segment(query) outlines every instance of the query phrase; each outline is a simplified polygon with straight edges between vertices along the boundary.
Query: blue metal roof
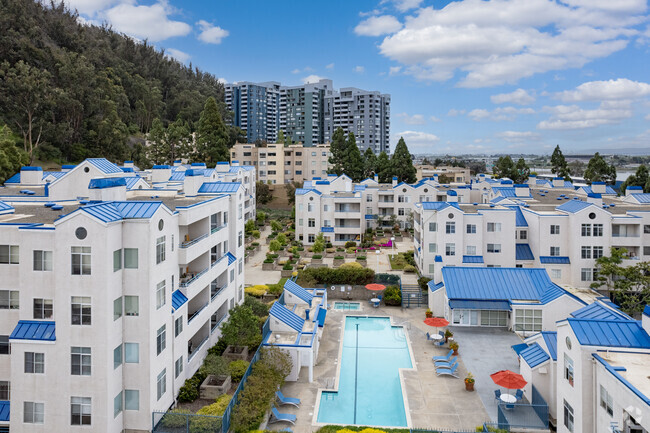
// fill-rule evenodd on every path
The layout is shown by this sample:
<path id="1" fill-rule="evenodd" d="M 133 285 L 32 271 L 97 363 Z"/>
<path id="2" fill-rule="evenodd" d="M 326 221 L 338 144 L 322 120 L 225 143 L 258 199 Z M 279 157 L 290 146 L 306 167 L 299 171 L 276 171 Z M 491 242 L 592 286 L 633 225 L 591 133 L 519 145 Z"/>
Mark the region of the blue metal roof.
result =
<path id="1" fill-rule="evenodd" d="M 55 330 L 55 322 L 51 321 L 18 320 L 18 323 L 11 334 L 9 338 L 16 340 L 27 340 L 50 341 L 56 341 Z"/>
<path id="2" fill-rule="evenodd" d="M 58 179 L 66 175 L 67 173 L 68 172 L 58 171 L 46 171 L 44 172 L 43 173 L 43 179 L 44 179 L 49 176 L 52 176 Z"/>
<path id="3" fill-rule="evenodd" d="M 121 167 L 122 171 L 127 173 L 131 173 L 135 171 L 133 167 Z"/>
<path id="4" fill-rule="evenodd" d="M 228 258 L 228 265 L 230 265 L 236 261 L 236 257 L 230 252 L 229 252 L 225 254 Z"/>
<path id="5" fill-rule="evenodd" d="M 355 185 L 354 190 L 356 192 L 361 191 L 365 191 L 366 187 L 366 185 Z"/>
<path id="6" fill-rule="evenodd" d="M 633 320 L 629 316 L 615 309 L 610 308 L 598 302 L 595 302 L 571 313 L 571 316 L 580 319 L 588 319 L 611 320 Z"/>
<path id="7" fill-rule="evenodd" d="M 634 193 L 630 195 L 634 198 L 634 199 L 640 203 L 646 204 L 650 203 L 650 193 Z"/>
<path id="8" fill-rule="evenodd" d="M 442 272 L 448 298 L 464 300 L 522 300 L 538 301 L 544 303 L 549 302 L 566 293 L 565 291 L 551 281 L 545 269 L 535 268 L 494 268 L 472 267 L 443 267 Z"/>
<path id="9" fill-rule="evenodd" d="M 9 422 L 10 420 L 10 401 L 0 401 L 0 421 L 5 422 Z"/>
<path id="10" fill-rule="evenodd" d="M 185 177 L 185 171 L 183 170 L 177 170 L 173 172 L 169 179 L 169 181 L 183 181 Z"/>
<path id="11" fill-rule="evenodd" d="M 313 297 L 314 296 L 299 285 L 290 279 L 284 283 L 284 289 L 288 291 L 294 295 L 308 304 L 312 305 L 311 304 Z"/>
<path id="12" fill-rule="evenodd" d="M 543 264 L 570 264 L 570 258 L 567 256 L 540 256 L 540 263 Z"/>
<path id="13" fill-rule="evenodd" d="M 512 345 L 511 347 L 513 350 L 517 355 L 518 357 L 522 350 L 523 350 L 529 347 L 528 344 L 524 343 L 519 343 L 521 344 Z"/>
<path id="14" fill-rule="evenodd" d="M 503 197 L 521 197 L 519 198 L 526 197 L 530 197 L 530 193 L 524 196 L 517 196 L 515 187 L 492 187 L 492 190 L 494 193 Z"/>
<path id="15" fill-rule="evenodd" d="M 547 348 L 549 354 L 553 360 L 557 360 L 557 332 L 543 331 L 541 333 Z"/>
<path id="16" fill-rule="evenodd" d="M 188 298 L 178 289 L 172 293 L 172 312 L 176 311 L 177 310 L 188 301 Z"/>
<path id="17" fill-rule="evenodd" d="M 153 165 L 153 169 L 170 169 L 170 167 L 171 166 L 162 164 L 160 165 Z"/>
<path id="18" fill-rule="evenodd" d="M 451 207 L 459 208 L 458 203 L 454 202 L 422 202 L 422 208 L 425 210 L 434 210 L 438 211 Z"/>
<path id="19" fill-rule="evenodd" d="M 124 178 L 126 183 L 127 190 L 130 190 L 134 188 L 134 187 L 141 178 L 138 176 L 134 176 L 130 177 L 126 177 Z"/>
<path id="20" fill-rule="evenodd" d="M 4 183 L 7 184 L 19 184 L 20 182 L 20 172 L 18 172 L 6 180 L 5 181 Z"/>
<path id="21" fill-rule="evenodd" d="M 319 191 L 315 189 L 311 188 L 297 188 L 295 191 L 295 195 L 302 195 L 306 194 L 310 192 L 314 192 L 319 195 L 321 195 L 323 194 Z"/>
<path id="22" fill-rule="evenodd" d="M 483 256 L 475 255 L 464 255 L 463 258 L 463 263 L 472 264 L 483 264 L 484 262 Z"/>
<path id="23" fill-rule="evenodd" d="M 120 167 L 104 158 L 89 158 L 85 160 L 93 165 L 101 171 L 106 174 L 123 173 L 122 169 Z"/>
<path id="24" fill-rule="evenodd" d="M 75 211 L 82 211 L 94 216 L 104 222 L 111 222 L 123 219 L 139 219 L 150 218 L 162 204 L 161 202 L 149 201 L 115 201 L 111 202 L 104 202 L 96 204 L 89 204 L 79 208 Z"/>
<path id="25" fill-rule="evenodd" d="M 487 310 L 511 311 L 510 305 L 508 301 L 498 300 L 497 301 L 491 300 L 475 300 L 457 299 L 453 299 L 449 301 L 449 308 L 454 309 Z"/>
<path id="26" fill-rule="evenodd" d="M 568 318 L 567 320 L 581 345 L 612 347 L 637 348 L 650 348 L 650 337 L 642 327 L 641 322 L 632 320 L 606 320 L 584 319 Z"/>
<path id="27" fill-rule="evenodd" d="M 332 227 L 321 227 L 321 232 L 325 233 L 329 233 L 334 232 L 334 228 Z"/>
<path id="28" fill-rule="evenodd" d="M 200 193 L 232 193 L 237 191 L 240 187 L 242 183 L 236 182 L 207 182 L 202 184 L 198 191 Z"/>
<path id="29" fill-rule="evenodd" d="M 292 311 L 287 308 L 283 305 L 276 301 L 272 306 L 269 312 L 270 316 L 272 316 L 293 329 L 298 332 L 301 332 L 303 328 L 305 320 L 297 315 Z"/>
<path id="30" fill-rule="evenodd" d="M 202 163 L 196 162 L 198 163 L 190 163 L 191 167 L 206 167 L 206 163 Z"/>
<path id="31" fill-rule="evenodd" d="M 122 177 L 115 178 L 109 178 L 91 179 L 88 186 L 89 189 L 102 189 L 115 187 L 126 186 L 126 180 Z"/>
<path id="32" fill-rule="evenodd" d="M 516 260 L 534 260 L 534 256 L 531 249 L 529 244 L 517 243 L 516 246 Z"/>
<path id="33" fill-rule="evenodd" d="M 526 219 L 520 207 L 521 206 L 507 206 L 515 210 L 516 214 L 516 227 L 528 227 L 528 224 Z"/>
<path id="34" fill-rule="evenodd" d="M 550 357 L 538 343 L 534 343 L 527 348 L 521 351 L 519 355 L 532 369 L 550 360 Z"/>
<path id="35" fill-rule="evenodd" d="M 558 210 L 567 212 L 572 213 L 576 213 L 588 207 L 593 206 L 593 204 L 591 203 L 580 200 L 570 200 L 555 208 Z"/>
<path id="36" fill-rule="evenodd" d="M 5 213 L 9 213 L 14 211 L 15 210 L 14 207 L 2 201 L 0 201 L 0 212 Z"/>
<path id="37" fill-rule="evenodd" d="M 329 185 L 330 183 L 330 181 L 324 180 L 319 180 L 314 183 L 317 185 Z"/>
<path id="38" fill-rule="evenodd" d="M 603 194 L 610 195 L 617 195 L 617 194 L 613 187 L 609 185 L 605 185 L 605 193 Z M 593 193 L 593 190 L 591 186 L 583 186 L 579 188 L 581 189 L 587 194 Z M 595 181 L 594 184 L 598 184 Z"/>
<path id="39" fill-rule="evenodd" d="M 427 284 L 431 291 L 434 292 L 443 287 L 444 287 L 444 283 L 442 282 L 435 284 L 433 280 L 432 280 L 427 283 Z"/>
<path id="40" fill-rule="evenodd" d="M 196 177 L 200 176 L 204 176 L 204 174 L 205 170 L 201 168 L 191 168 L 185 170 L 185 176 L 188 177 L 192 177 L 196 176 Z"/>

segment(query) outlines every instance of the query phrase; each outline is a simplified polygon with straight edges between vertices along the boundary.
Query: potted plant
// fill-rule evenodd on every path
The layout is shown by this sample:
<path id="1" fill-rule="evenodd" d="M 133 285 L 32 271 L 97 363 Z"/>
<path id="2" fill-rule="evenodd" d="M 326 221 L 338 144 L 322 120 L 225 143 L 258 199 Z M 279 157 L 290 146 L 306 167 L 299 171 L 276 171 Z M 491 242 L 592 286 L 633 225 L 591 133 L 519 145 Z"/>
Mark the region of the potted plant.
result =
<path id="1" fill-rule="evenodd" d="M 425 312 L 426 319 L 427 318 L 432 318 L 433 316 L 433 314 L 431 310 L 429 309 L 428 308 Z"/>
<path id="2" fill-rule="evenodd" d="M 458 350 L 459 346 L 457 342 L 456 341 L 452 341 L 449 345 L 449 348 L 453 350 L 453 354 L 454 356 L 458 355 Z"/>
<path id="3" fill-rule="evenodd" d="M 453 333 L 448 329 L 446 329 L 444 335 L 445 339 L 445 343 L 447 343 L 449 338 L 452 337 L 453 337 Z"/>
<path id="4" fill-rule="evenodd" d="M 471 372 L 468 372 L 467 375 L 464 380 L 466 389 L 468 391 L 474 391 L 474 388 L 475 380 Z"/>

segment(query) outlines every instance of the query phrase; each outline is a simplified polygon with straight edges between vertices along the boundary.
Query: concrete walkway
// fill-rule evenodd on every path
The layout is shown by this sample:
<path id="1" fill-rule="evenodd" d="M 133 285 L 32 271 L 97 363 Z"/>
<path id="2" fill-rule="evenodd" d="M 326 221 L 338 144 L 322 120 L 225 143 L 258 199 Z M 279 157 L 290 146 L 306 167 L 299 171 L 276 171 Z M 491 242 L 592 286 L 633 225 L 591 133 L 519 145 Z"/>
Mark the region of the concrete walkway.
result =
<path id="1" fill-rule="evenodd" d="M 260 244 L 260 251 L 258 251 L 250 258 L 248 263 L 245 266 L 245 286 L 261 284 L 276 284 L 280 279 L 281 271 L 263 271 L 262 266 L 263 262 L 266 258 L 266 256 L 269 251 L 266 241 L 267 236 L 272 232 L 269 224 L 261 231 L 261 236 L 259 240 L 257 240 Z"/>

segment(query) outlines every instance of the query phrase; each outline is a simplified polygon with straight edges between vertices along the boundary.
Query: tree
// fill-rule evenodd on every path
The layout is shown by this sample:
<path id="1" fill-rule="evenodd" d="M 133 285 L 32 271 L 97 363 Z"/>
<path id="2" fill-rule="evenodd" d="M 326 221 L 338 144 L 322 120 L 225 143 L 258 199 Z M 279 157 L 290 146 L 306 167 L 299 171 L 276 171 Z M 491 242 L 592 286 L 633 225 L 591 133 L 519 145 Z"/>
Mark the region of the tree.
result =
<path id="1" fill-rule="evenodd" d="M 271 225 L 271 229 L 275 232 L 278 232 L 282 230 L 282 225 L 279 221 L 275 220 L 271 220 L 270 225 Z"/>
<path id="2" fill-rule="evenodd" d="M 515 163 L 509 155 L 499 157 L 497 161 L 493 167 L 493 173 L 496 178 L 511 178 L 511 177 L 515 171 Z"/>
<path id="3" fill-rule="evenodd" d="M 591 288 L 600 289 L 604 286 L 606 290 L 611 292 L 614 288 L 615 282 L 620 274 L 620 265 L 622 262 L 624 255 L 627 251 L 623 248 L 610 248 L 610 256 L 602 256 L 596 259 L 597 276 L 591 286 Z"/>
<path id="4" fill-rule="evenodd" d="M 269 250 L 274 253 L 278 251 L 282 248 L 282 244 L 277 240 L 273 239 L 269 244 Z"/>
<path id="5" fill-rule="evenodd" d="M 389 158 L 387 154 L 382 151 L 377 158 L 376 169 L 375 173 L 377 174 L 379 179 L 379 183 L 390 183 L 392 180 L 392 176 L 391 163 Z"/>
<path id="6" fill-rule="evenodd" d="M 515 167 L 515 171 L 513 173 L 511 178 L 515 184 L 520 184 L 526 182 L 530 174 L 530 167 L 526 163 L 525 159 L 522 156 L 518 161 Z"/>
<path id="7" fill-rule="evenodd" d="M 316 237 L 314 243 L 312 247 L 312 251 L 315 253 L 322 253 L 325 249 L 325 243 L 324 236 L 322 232 L 320 232 Z"/>
<path id="8" fill-rule="evenodd" d="M 584 173 L 584 177 L 588 184 L 592 184 L 594 182 L 603 182 L 614 185 L 616 179 L 616 168 L 612 165 L 608 164 L 602 156 L 597 151 L 590 160 Z"/>
<path id="9" fill-rule="evenodd" d="M 271 192 L 269 185 L 262 181 L 256 181 L 256 203 L 261 204 L 266 204 L 273 200 L 273 196 Z"/>
<path id="10" fill-rule="evenodd" d="M 643 188 L 643 192 L 650 192 L 650 185 L 649 181 L 650 179 L 649 172 L 647 166 L 641 164 L 637 169 L 635 173 L 629 176 L 623 183 L 620 188 L 621 194 L 625 194 L 627 187 L 632 186 L 639 186 Z"/>
<path id="11" fill-rule="evenodd" d="M 346 151 L 346 145 L 345 134 L 342 128 L 339 127 L 333 134 L 330 146 L 330 154 L 329 161 L 330 167 L 328 171 L 329 174 L 335 174 L 339 176 L 343 174 L 345 169 Z"/>
<path id="12" fill-rule="evenodd" d="M 557 176 L 562 177 L 567 181 L 571 181 L 569 168 L 566 160 L 558 144 L 556 147 L 551 157 L 551 172 Z"/>
<path id="13" fill-rule="evenodd" d="M 148 140 L 149 144 L 148 149 L 148 158 L 158 164 L 168 163 L 169 161 L 167 157 L 169 153 L 167 146 L 167 143 L 165 135 L 165 129 L 162 122 L 159 118 L 153 120 L 148 136 Z"/>
<path id="14" fill-rule="evenodd" d="M 364 153 L 363 157 L 364 167 L 364 178 L 372 178 L 375 173 L 376 175 L 377 157 L 372 149 L 369 146 Z"/>
<path id="15" fill-rule="evenodd" d="M 350 131 L 345 144 L 346 148 L 344 164 L 344 172 L 355 182 L 359 182 L 363 180 L 364 170 L 364 163 L 359 148 L 358 148 L 354 134 Z"/>
<path id="16" fill-rule="evenodd" d="M 584 163 L 579 160 L 575 160 L 569 163 L 569 167 L 570 175 L 576 177 L 582 177 L 584 173 Z"/>
<path id="17" fill-rule="evenodd" d="M 287 195 L 288 203 L 291 205 L 295 204 L 295 193 L 296 189 L 300 187 L 300 183 L 296 181 L 292 181 L 289 183 L 285 184 L 285 190 Z"/>
<path id="18" fill-rule="evenodd" d="M 207 99 L 200 117 L 197 131 L 196 148 L 196 159 L 208 163 L 215 164 L 220 161 L 230 161 L 228 147 L 227 145 L 229 138 L 228 132 L 222 118 L 214 96 Z"/>
<path id="19" fill-rule="evenodd" d="M 413 164 L 412 157 L 402 136 L 400 139 L 390 160 L 392 175 L 398 177 L 398 182 L 413 183 L 417 181 L 417 171 Z"/>
<path id="20" fill-rule="evenodd" d="M 7 179 L 19 171 L 21 167 L 29 162 L 29 158 L 27 154 L 16 145 L 16 137 L 8 126 L 0 127 L 0 183 L 3 183 Z"/>
<path id="21" fill-rule="evenodd" d="M 238 346 L 253 346 L 261 341 L 261 332 L 258 319 L 250 308 L 242 305 L 239 305 L 230 310 L 230 318 L 222 325 L 221 332 L 221 337 L 227 345 Z"/>

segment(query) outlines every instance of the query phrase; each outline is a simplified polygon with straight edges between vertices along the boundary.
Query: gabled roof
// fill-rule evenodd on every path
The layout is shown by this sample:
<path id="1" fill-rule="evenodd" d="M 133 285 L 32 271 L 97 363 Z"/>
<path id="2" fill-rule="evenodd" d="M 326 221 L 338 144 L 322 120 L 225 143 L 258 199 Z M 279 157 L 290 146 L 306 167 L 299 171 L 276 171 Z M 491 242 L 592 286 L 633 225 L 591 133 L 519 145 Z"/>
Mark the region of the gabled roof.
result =
<path id="1" fill-rule="evenodd" d="M 650 348 L 650 337 L 642 327 L 640 322 L 632 320 L 606 320 L 584 319 L 568 318 L 567 320 L 581 345 L 612 347 L 637 348 Z"/>
<path id="2" fill-rule="evenodd" d="M 269 312 L 269 315 L 277 319 L 281 322 L 285 324 L 293 329 L 298 332 L 302 331 L 304 324 L 304 320 L 286 307 L 278 302 L 274 302 Z"/>
<path id="3" fill-rule="evenodd" d="M 650 193 L 634 193 L 629 195 L 639 203 L 646 204 L 650 204 Z"/>
<path id="4" fill-rule="evenodd" d="M 543 338 L 550 356 L 553 360 L 557 360 L 557 332 L 545 331 L 541 331 L 542 338 Z"/>
<path id="5" fill-rule="evenodd" d="M 125 178 L 121 177 L 116 177 L 114 178 L 101 178 L 91 179 L 88 186 L 89 189 L 101 189 L 117 187 L 126 186 L 126 182 Z"/>
<path id="6" fill-rule="evenodd" d="M 101 171 L 106 174 L 123 173 L 122 169 L 117 165 L 109 161 L 105 158 L 89 158 L 85 160 L 93 165 Z"/>
<path id="7" fill-rule="evenodd" d="M 617 195 L 617 194 L 613 187 L 609 185 L 605 185 L 605 195 Z M 584 191 L 584 193 L 589 194 L 593 193 L 593 190 L 591 186 L 584 186 L 577 188 L 580 190 Z"/>
<path id="8" fill-rule="evenodd" d="M 535 259 L 529 244 L 517 243 L 516 246 L 516 260 L 531 261 Z"/>
<path id="9" fill-rule="evenodd" d="M 176 311 L 177 310 L 188 301 L 188 298 L 178 289 L 172 293 L 172 312 Z"/>
<path id="10" fill-rule="evenodd" d="M 55 330 L 55 322 L 51 321 L 20 320 L 19 320 L 18 323 L 11 334 L 9 338 L 15 340 L 26 340 L 49 341 L 56 341 Z"/>
<path id="11" fill-rule="evenodd" d="M 311 305 L 312 300 L 314 296 L 292 280 L 288 279 L 284 285 L 284 289 L 288 291 L 294 295 L 308 304 Z"/>
<path id="12" fill-rule="evenodd" d="M 313 192 L 319 195 L 321 195 L 323 194 L 319 191 L 315 189 L 311 188 L 297 188 L 295 191 L 295 195 L 302 195 L 306 194 L 310 192 Z"/>
<path id="13" fill-rule="evenodd" d="M 540 256 L 540 263 L 543 264 L 570 264 L 570 258 L 567 256 Z"/>
<path id="14" fill-rule="evenodd" d="M 580 200 L 570 200 L 555 208 L 558 210 L 570 213 L 576 213 L 581 211 L 586 208 L 594 205 L 591 203 Z"/>
<path id="15" fill-rule="evenodd" d="M 433 280 L 432 280 L 427 283 L 427 284 L 431 291 L 434 292 L 438 290 L 443 287 L 444 287 L 444 283 L 442 282 L 436 284 Z"/>
<path id="16" fill-rule="evenodd" d="M 127 190 L 132 190 L 140 180 L 141 180 L 146 183 L 141 177 L 137 176 L 132 176 L 130 177 L 126 177 L 124 178 L 126 183 Z"/>
<path id="17" fill-rule="evenodd" d="M 228 265 L 230 265 L 236 261 L 236 257 L 230 252 L 229 252 L 225 254 L 228 258 Z"/>
<path id="18" fill-rule="evenodd" d="M 519 355 L 532 369 L 550 360 L 550 357 L 538 343 L 534 343 L 527 348 L 521 351 Z"/>
<path id="19" fill-rule="evenodd" d="M 443 210 L 449 207 L 454 207 L 458 209 L 460 209 L 457 202 L 422 202 L 421 204 L 423 209 L 426 210 L 434 210 L 438 211 Z"/>
<path id="20" fill-rule="evenodd" d="M 526 219 L 520 207 L 521 206 L 507 206 L 515 210 L 516 214 L 516 227 L 528 227 L 528 224 Z"/>
<path id="21" fill-rule="evenodd" d="M 240 187 L 242 183 L 236 182 L 207 182 L 202 184 L 197 193 L 232 193 L 237 191 Z"/>
<path id="22" fill-rule="evenodd" d="M 0 201 L 0 214 L 11 213 L 15 211 L 14 207 L 2 201 Z"/>
<path id="23" fill-rule="evenodd" d="M 185 177 L 185 170 L 175 170 L 172 174 L 169 179 L 169 181 L 183 181 Z"/>
<path id="24" fill-rule="evenodd" d="M 144 219 L 152 217 L 159 207 L 163 205 L 162 202 L 148 201 L 114 201 L 110 202 L 104 202 L 96 204 L 89 204 L 81 207 L 73 212 L 85 212 L 95 217 L 104 222 L 111 222 L 126 219 Z"/>
<path id="25" fill-rule="evenodd" d="M 633 320 L 629 316 L 615 309 L 605 306 L 599 302 L 595 302 L 571 313 L 572 317 L 580 319 L 588 319 L 611 320 Z"/>
<path id="26" fill-rule="evenodd" d="M 10 420 L 10 401 L 0 401 L 0 421 L 5 422 L 9 422 Z"/>
<path id="27" fill-rule="evenodd" d="M 483 264 L 484 262 L 483 256 L 475 255 L 463 255 L 463 263 L 472 264 Z"/>

